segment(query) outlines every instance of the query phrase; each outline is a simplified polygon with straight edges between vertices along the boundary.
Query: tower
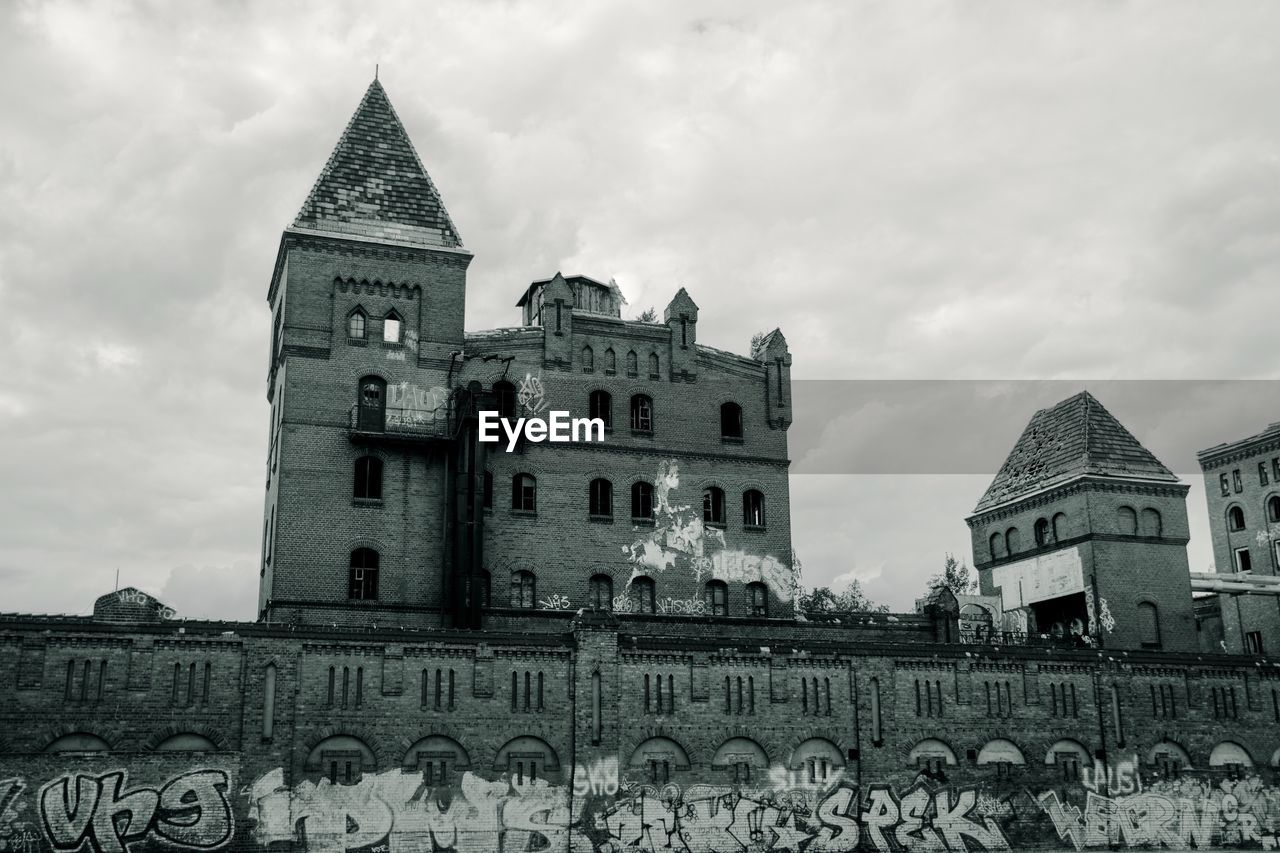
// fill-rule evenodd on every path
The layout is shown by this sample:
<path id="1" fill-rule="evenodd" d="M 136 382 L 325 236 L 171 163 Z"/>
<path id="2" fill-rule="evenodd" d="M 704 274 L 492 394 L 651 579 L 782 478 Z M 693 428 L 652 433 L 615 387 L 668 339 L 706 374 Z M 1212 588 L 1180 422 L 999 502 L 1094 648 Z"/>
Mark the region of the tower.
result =
<path id="1" fill-rule="evenodd" d="M 1130 649 L 1196 650 L 1186 547 L 1189 538 L 1185 499 L 1188 489 L 1087 391 L 1035 413 L 968 520 L 982 594 L 1001 594 L 1006 630 L 1039 641 Z"/>
<path id="2" fill-rule="evenodd" d="M 453 353 L 462 350 L 466 273 L 471 258 L 379 81 L 369 87 L 291 226 L 282 235 L 268 293 L 273 320 L 267 394 L 272 406 L 259 609 L 262 618 L 326 621 L 391 620 L 388 610 L 401 613 L 438 604 L 448 536 L 440 519 L 448 451 L 449 375 Z"/>

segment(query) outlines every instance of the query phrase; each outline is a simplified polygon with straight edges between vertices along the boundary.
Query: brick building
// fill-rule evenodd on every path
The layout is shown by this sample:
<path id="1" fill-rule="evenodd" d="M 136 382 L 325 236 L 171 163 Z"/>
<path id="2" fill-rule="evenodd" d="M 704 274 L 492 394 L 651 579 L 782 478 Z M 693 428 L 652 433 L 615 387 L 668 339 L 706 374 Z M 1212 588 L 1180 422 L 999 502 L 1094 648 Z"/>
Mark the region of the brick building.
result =
<path id="1" fill-rule="evenodd" d="M 1200 451 L 1197 455 L 1203 473 L 1216 573 L 1267 587 L 1280 573 L 1280 423 L 1274 423 L 1261 433 Z M 1280 594 L 1219 594 L 1223 639 L 1229 651 L 1262 654 L 1280 638 Z"/>
<path id="2" fill-rule="evenodd" d="M 89 617 L 0 616 L 0 850 L 226 849 L 336 851 L 638 851 L 1075 849 L 1135 845 L 1206 848 L 1274 845 L 1280 825 L 1280 671 L 1263 657 L 1198 653 L 1186 564 L 1185 488 L 1087 393 L 1036 414 L 970 519 L 981 595 L 934 595 L 919 614 L 859 614 L 831 624 L 795 618 L 785 439 L 791 416 L 787 343 L 776 330 L 742 357 L 697 344 L 698 305 L 680 290 L 655 324 L 621 320 L 617 289 L 585 276 L 552 275 L 523 290 L 519 327 L 465 334 L 462 315 L 468 254 L 379 84 L 373 83 L 280 249 L 270 288 L 273 328 L 267 390 L 272 404 L 259 621 L 189 622 L 137 589 L 104 594 Z M 513 451 L 479 441 L 479 411 L 518 415 L 559 409 L 608 421 L 604 442 L 525 442 Z"/>

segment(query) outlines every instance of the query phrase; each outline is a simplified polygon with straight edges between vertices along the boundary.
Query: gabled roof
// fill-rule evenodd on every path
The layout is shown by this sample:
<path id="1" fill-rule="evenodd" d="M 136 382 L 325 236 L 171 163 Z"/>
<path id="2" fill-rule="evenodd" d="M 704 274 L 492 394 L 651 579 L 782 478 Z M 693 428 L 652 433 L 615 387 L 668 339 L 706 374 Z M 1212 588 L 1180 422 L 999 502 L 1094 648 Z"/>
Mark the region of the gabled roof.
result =
<path id="1" fill-rule="evenodd" d="M 1176 483 L 1179 479 L 1153 455 L 1088 392 L 1084 391 L 1047 409 L 1036 412 L 973 512 L 979 512 L 1084 476 L 1099 476 Z"/>
<path id="2" fill-rule="evenodd" d="M 368 238 L 438 247 L 461 248 L 462 242 L 435 187 L 417 155 L 404 128 L 377 79 L 371 83 L 294 222 L 293 229 L 362 236 Z"/>

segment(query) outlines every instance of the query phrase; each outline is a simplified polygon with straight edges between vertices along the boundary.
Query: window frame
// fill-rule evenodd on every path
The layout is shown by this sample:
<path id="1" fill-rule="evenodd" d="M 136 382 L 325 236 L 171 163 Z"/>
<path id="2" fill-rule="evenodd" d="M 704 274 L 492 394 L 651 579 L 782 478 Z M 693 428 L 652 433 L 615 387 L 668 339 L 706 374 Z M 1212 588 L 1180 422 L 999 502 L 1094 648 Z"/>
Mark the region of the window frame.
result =
<path id="1" fill-rule="evenodd" d="M 511 572 L 510 581 L 510 592 L 509 605 L 514 609 L 535 609 L 537 605 L 536 584 L 536 576 L 533 572 L 526 569 L 518 569 Z"/>
<path id="2" fill-rule="evenodd" d="M 588 418 L 593 419 L 598 418 L 604 422 L 606 432 L 613 429 L 612 415 L 612 396 L 609 392 L 602 389 L 596 389 L 589 392 L 588 403 Z"/>
<path id="3" fill-rule="evenodd" d="M 512 491 L 511 512 L 522 514 L 537 514 L 537 480 L 535 476 L 527 472 L 517 472 L 512 479 Z"/>
<path id="4" fill-rule="evenodd" d="M 378 585 L 380 569 L 380 553 L 375 549 L 365 546 L 353 549 L 350 553 L 348 571 L 348 601 L 378 601 Z M 369 555 L 372 555 L 372 565 L 357 565 L 357 562 L 369 563 Z"/>
<path id="5" fill-rule="evenodd" d="M 384 344 L 398 345 L 403 343 L 405 334 L 405 323 L 403 318 L 393 309 L 383 316 L 382 338 L 381 339 Z M 388 337 L 388 331 L 393 328 L 395 331 L 395 337 Z M 391 326 L 392 322 L 396 325 Z"/>
<path id="6" fill-rule="evenodd" d="M 652 523 L 654 519 L 655 504 L 654 503 L 653 484 L 645 480 L 637 480 L 631 484 L 631 520 Z M 638 501 L 642 508 L 645 501 L 647 501 L 649 511 L 647 515 L 638 515 L 636 511 Z"/>
<path id="7" fill-rule="evenodd" d="M 630 407 L 630 424 L 632 433 L 650 434 L 654 433 L 653 424 L 653 405 L 652 398 L 646 394 L 635 394 L 631 396 Z"/>
<path id="8" fill-rule="evenodd" d="M 367 341 L 368 335 L 368 316 L 362 308 L 357 308 L 349 313 L 347 320 L 347 336 L 349 341 Z M 358 324 L 358 334 L 355 332 Z"/>
<path id="9" fill-rule="evenodd" d="M 729 600 L 727 583 L 720 580 L 710 580 L 704 586 L 704 600 L 708 616 L 728 616 Z"/>
<path id="10" fill-rule="evenodd" d="M 612 482 L 605 478 L 594 478 L 589 483 L 589 517 L 599 519 L 613 519 L 613 503 Z"/>
<path id="11" fill-rule="evenodd" d="M 722 528 L 727 525 L 726 499 L 724 490 L 718 486 L 710 485 L 703 489 L 703 524 Z"/>
<path id="12" fill-rule="evenodd" d="M 765 497 L 761 490 L 752 488 L 744 491 L 742 496 L 743 502 L 743 524 L 744 528 L 757 530 L 766 528 Z M 753 505 L 753 500 L 751 496 L 755 496 Z"/>
<path id="13" fill-rule="evenodd" d="M 356 459 L 354 469 L 353 500 L 366 503 L 381 503 L 383 499 L 384 473 L 385 466 L 381 458 L 371 454 L 367 454 Z M 363 464 L 364 469 L 363 476 L 361 469 Z"/>
<path id="14" fill-rule="evenodd" d="M 720 404 L 720 436 L 722 440 L 731 443 L 741 443 L 744 439 L 743 408 L 734 401 L 727 401 Z M 734 431 L 734 422 L 736 422 L 736 431 Z M 731 429 L 726 431 L 727 424 Z"/>

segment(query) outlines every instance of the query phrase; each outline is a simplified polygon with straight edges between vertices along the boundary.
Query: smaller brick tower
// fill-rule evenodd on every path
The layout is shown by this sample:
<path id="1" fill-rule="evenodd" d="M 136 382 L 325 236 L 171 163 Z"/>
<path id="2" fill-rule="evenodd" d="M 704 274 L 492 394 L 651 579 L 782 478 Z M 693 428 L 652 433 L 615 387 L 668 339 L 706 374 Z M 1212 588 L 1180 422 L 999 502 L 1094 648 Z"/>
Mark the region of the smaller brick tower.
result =
<path id="1" fill-rule="evenodd" d="M 1039 641 L 1100 645 L 1107 648 L 1196 651 L 1186 544 L 1189 540 L 1185 496 L 1189 488 L 1147 450 L 1087 391 L 1035 414 L 969 519 L 975 567 L 979 569 L 982 594 L 1002 596 L 1006 630 Z"/>

